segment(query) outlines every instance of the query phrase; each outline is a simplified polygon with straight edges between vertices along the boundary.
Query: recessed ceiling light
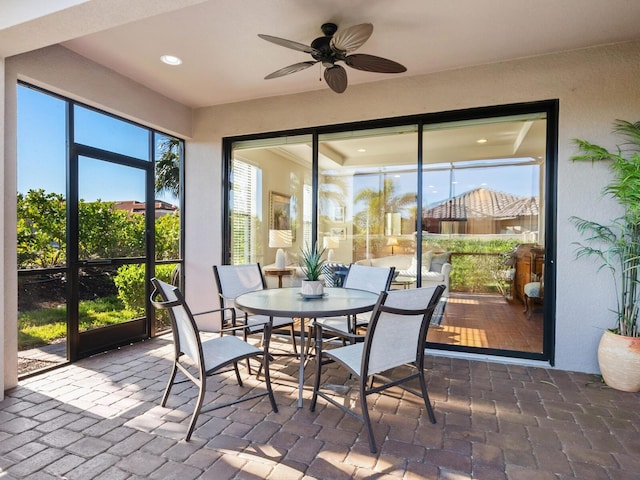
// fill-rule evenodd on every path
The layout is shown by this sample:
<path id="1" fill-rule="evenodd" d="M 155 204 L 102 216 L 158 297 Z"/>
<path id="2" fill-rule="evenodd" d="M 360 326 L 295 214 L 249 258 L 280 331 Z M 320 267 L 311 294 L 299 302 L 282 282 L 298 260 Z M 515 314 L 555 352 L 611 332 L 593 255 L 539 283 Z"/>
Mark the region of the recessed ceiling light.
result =
<path id="1" fill-rule="evenodd" d="M 364 148 L 360 148 L 356 151 L 360 153 L 365 153 L 367 150 Z"/>
<path id="2" fill-rule="evenodd" d="M 487 143 L 488 140 L 484 138 L 482 138 L 477 140 L 477 143 L 482 144 Z"/>
<path id="3" fill-rule="evenodd" d="M 171 55 L 164 55 L 160 57 L 161 61 L 168 65 L 175 66 L 182 64 L 182 60 L 178 57 Z"/>

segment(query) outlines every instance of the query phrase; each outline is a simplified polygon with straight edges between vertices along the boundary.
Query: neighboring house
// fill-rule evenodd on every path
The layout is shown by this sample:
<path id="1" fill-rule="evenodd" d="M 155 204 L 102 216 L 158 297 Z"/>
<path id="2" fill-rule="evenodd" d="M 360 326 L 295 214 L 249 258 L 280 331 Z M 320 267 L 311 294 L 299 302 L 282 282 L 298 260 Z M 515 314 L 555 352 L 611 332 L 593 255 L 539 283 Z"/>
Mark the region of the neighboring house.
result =
<path id="1" fill-rule="evenodd" d="M 140 214 L 144 215 L 146 210 L 146 203 L 133 200 L 127 200 L 125 201 L 117 201 L 115 205 L 115 209 L 126 211 L 130 213 Z M 156 200 L 154 204 L 155 212 L 155 217 L 156 219 L 165 215 L 174 213 L 178 211 L 178 207 L 164 201 Z"/>
<path id="2" fill-rule="evenodd" d="M 529 197 L 523 198 L 515 195 L 482 188 L 478 188 L 459 195 L 426 210 L 423 215 L 423 224 L 429 233 L 486 234 L 518 234 L 538 232 L 538 214 L 539 210 L 537 197 Z"/>

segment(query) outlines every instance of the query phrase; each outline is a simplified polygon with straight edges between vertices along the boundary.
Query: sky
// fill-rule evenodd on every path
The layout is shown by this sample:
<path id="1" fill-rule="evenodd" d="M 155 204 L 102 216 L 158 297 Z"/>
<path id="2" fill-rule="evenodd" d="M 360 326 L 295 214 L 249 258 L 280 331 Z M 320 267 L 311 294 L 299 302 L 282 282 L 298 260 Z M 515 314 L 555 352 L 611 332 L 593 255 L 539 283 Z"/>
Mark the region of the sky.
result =
<path id="1" fill-rule="evenodd" d="M 48 193 L 66 193 L 66 164 L 65 101 L 20 85 L 18 91 L 18 192 L 24 194 L 30 189 L 42 188 Z M 148 132 L 144 129 L 112 118 L 78 106 L 74 111 L 76 129 L 75 134 L 76 142 L 146 160 L 149 156 Z M 79 161 L 79 194 L 86 202 L 99 199 L 104 201 L 133 200 L 144 202 L 144 171 L 82 156 Z M 178 205 L 178 199 L 168 194 L 156 194 L 156 198 Z"/>

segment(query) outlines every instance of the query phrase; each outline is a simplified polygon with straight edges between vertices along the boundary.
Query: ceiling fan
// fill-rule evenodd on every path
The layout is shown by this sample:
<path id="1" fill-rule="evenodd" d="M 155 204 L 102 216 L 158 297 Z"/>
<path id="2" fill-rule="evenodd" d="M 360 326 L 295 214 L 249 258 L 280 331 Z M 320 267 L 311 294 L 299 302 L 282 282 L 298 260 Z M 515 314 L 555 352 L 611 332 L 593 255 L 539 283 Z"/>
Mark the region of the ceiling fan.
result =
<path id="1" fill-rule="evenodd" d="M 335 23 L 324 23 L 321 28 L 324 35 L 315 39 L 310 46 L 290 40 L 263 34 L 257 34 L 260 38 L 284 47 L 311 54 L 314 60 L 296 63 L 280 69 L 266 76 L 265 79 L 277 78 L 309 68 L 319 62 L 325 67 L 324 78 L 330 88 L 337 93 L 343 93 L 347 87 L 347 77 L 346 70 L 335 62 L 343 61 L 346 65 L 359 70 L 380 73 L 401 73 L 407 70 L 404 66 L 394 61 L 372 55 L 362 54 L 351 54 L 368 40 L 373 31 L 373 25 L 369 23 L 360 24 L 349 27 L 337 32 L 338 28 Z"/>

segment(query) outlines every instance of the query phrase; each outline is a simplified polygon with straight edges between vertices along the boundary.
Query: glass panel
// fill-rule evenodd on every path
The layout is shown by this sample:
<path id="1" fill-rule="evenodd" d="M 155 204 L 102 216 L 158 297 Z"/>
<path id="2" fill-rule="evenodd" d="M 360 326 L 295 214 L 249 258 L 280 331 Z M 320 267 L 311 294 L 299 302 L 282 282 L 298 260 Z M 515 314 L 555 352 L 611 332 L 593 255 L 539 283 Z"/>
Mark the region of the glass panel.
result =
<path id="1" fill-rule="evenodd" d="M 65 362 L 67 357 L 66 284 L 64 273 L 53 270 L 38 273 L 38 269 L 66 266 L 66 161 L 65 102 L 54 97 L 19 84 L 17 90 L 18 109 L 17 126 L 17 239 L 18 289 L 18 376 Z"/>
<path id="2" fill-rule="evenodd" d="M 145 253 L 145 171 L 85 157 L 79 157 L 79 258 L 83 260 L 128 257 L 143 257 Z"/>
<path id="3" fill-rule="evenodd" d="M 156 260 L 180 259 L 180 212 L 179 208 L 180 202 L 180 173 L 182 166 L 181 154 L 182 150 L 182 141 L 176 138 L 160 134 L 155 134 L 156 154 L 155 185 L 156 197 L 155 214 L 156 218 L 155 225 Z"/>
<path id="4" fill-rule="evenodd" d="M 91 267 L 79 269 L 79 322 L 80 332 L 126 322 L 136 318 L 144 317 L 145 295 L 145 276 L 146 268 L 144 264 L 133 264 L 117 267 Z"/>
<path id="5" fill-rule="evenodd" d="M 543 346 L 541 298 L 531 299 L 529 312 L 523 313 L 525 305 L 524 285 L 542 281 L 544 257 L 544 166 L 546 155 L 546 120 L 536 115 L 528 117 L 509 117 L 451 125 L 430 125 L 423 138 L 424 149 L 422 239 L 423 263 L 433 262 L 445 255 L 452 265 L 445 313 L 439 325 L 430 330 L 429 341 L 454 345 L 542 353 Z"/>
<path id="6" fill-rule="evenodd" d="M 417 140 L 417 126 L 406 126 L 399 128 L 387 128 L 320 137 L 319 180 L 319 233 L 323 246 L 327 249 L 330 262 L 341 264 L 345 267 L 354 261 L 369 265 L 374 258 L 377 265 L 394 266 L 401 276 L 412 278 L 410 283 L 415 284 L 416 276 L 411 276 L 416 248 Z"/>
<path id="7" fill-rule="evenodd" d="M 298 265 L 297 254 L 302 246 L 311 239 L 311 219 L 312 149 L 310 136 L 282 137 L 262 141 L 234 143 L 231 171 L 230 212 L 231 226 L 231 264 L 238 264 L 259 262 L 267 272 L 276 266 L 276 252 L 282 250 L 285 267 L 292 272 L 283 279 L 283 285 L 291 285 L 296 279 L 294 267 Z M 269 286 L 277 286 L 279 278 L 267 276 Z M 284 230 L 286 234 L 269 233 L 274 230 Z"/>
<path id="8" fill-rule="evenodd" d="M 18 375 L 23 375 L 44 368 L 50 367 L 66 361 L 67 312 L 66 307 L 66 281 L 64 273 L 39 273 L 35 271 L 19 273 L 18 280 Z"/>
<path id="9" fill-rule="evenodd" d="M 56 98 L 23 86 L 18 86 L 18 148 L 17 177 L 18 193 L 17 203 L 18 269 L 47 268 L 66 265 L 66 147 L 65 124 L 65 103 Z"/>
<path id="10" fill-rule="evenodd" d="M 93 147 L 143 160 L 150 161 L 151 157 L 149 147 L 150 131 L 146 129 L 127 122 L 123 120 L 76 105 L 74 109 L 74 128 L 75 142 Z"/>

